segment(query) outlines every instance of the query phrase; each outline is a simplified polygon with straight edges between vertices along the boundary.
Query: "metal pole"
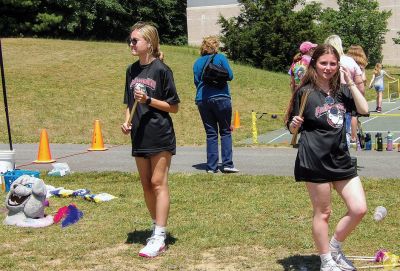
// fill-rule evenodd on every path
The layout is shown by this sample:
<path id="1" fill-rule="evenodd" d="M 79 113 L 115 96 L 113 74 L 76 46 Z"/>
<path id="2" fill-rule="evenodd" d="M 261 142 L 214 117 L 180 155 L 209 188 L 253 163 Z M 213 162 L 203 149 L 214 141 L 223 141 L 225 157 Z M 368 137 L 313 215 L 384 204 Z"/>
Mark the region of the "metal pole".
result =
<path id="1" fill-rule="evenodd" d="M 0 39 L 0 59 L 1 73 L 2 83 L 3 95 L 5 110 L 7 125 L 8 135 L 10 148 L 11 152 L 13 150 L 12 143 L 10 125 L 8 109 L 7 96 L 5 80 L 4 69 L 2 52 L 1 41 L 1 37 Z"/>

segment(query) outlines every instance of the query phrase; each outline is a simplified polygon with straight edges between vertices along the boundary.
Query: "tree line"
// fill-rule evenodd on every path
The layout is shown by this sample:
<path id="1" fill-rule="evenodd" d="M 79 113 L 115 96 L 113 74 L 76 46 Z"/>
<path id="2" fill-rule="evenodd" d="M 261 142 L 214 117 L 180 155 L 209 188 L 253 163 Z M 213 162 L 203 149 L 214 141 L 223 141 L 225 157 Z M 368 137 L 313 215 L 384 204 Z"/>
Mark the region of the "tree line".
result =
<path id="1" fill-rule="evenodd" d="M 0 32 L 2 37 L 37 37 L 94 40 L 122 40 L 126 38 L 132 25 L 138 21 L 146 21 L 153 22 L 159 31 L 161 43 L 178 45 L 187 44 L 186 1 L 172 0 L 145 1 L 139 0 L 87 0 L 83 1 L 75 0 L 0 0 Z"/>
<path id="2" fill-rule="evenodd" d="M 233 60 L 269 70 L 280 71 L 286 70 L 302 41 L 308 40 L 319 44 L 324 42 L 325 38 L 333 34 L 340 35 L 345 49 L 352 45 L 361 45 L 368 57 L 370 66 L 382 61 L 382 45 L 385 41 L 384 37 L 387 31 L 387 20 L 391 15 L 391 11 L 380 11 L 378 2 L 374 0 L 336 0 L 340 9 L 336 10 L 330 8 L 322 9 L 321 4 L 313 2 L 304 6 L 304 0 L 238 0 L 242 7 L 242 12 L 238 17 L 227 19 L 223 17 L 220 18 L 223 36 L 221 40 L 225 44 L 228 57 Z M 303 3 L 301 10 L 295 7 Z"/>
<path id="3" fill-rule="evenodd" d="M 391 11 L 380 11 L 378 0 L 337 0 L 339 10 L 329 8 L 323 9 L 319 3 L 304 4 L 304 0 L 238 0 L 242 7 L 241 13 L 238 17 L 230 18 L 219 17 L 222 30 L 222 41 L 228 56 L 231 60 L 274 71 L 285 71 L 296 53 L 301 42 L 307 40 L 321 44 L 328 35 L 337 34 L 341 37 L 345 48 L 353 44 L 362 45 L 368 57 L 370 66 L 382 61 L 382 46 L 387 29 L 387 20 L 391 15 Z M 176 45 L 187 45 L 187 36 L 186 1 L 172 0 L 145 1 L 141 0 L 88 0 L 84 1 L 72 0 L 0 0 L 0 35 L 4 37 L 41 37 L 50 38 L 121 41 L 127 37 L 131 25 L 138 21 L 150 21 L 159 29 L 161 43 Z M 396 43 L 400 43 L 400 39 L 392 39 Z"/>

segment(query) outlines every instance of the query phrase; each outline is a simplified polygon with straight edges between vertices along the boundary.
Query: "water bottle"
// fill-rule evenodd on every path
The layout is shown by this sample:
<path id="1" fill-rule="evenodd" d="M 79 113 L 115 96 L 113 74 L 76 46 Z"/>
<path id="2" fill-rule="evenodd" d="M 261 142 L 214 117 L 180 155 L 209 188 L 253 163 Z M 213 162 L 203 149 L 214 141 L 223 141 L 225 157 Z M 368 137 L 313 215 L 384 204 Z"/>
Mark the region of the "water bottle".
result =
<path id="1" fill-rule="evenodd" d="M 380 133 L 376 133 L 375 136 L 374 149 L 377 150 L 377 142 L 378 134 Z"/>
<path id="2" fill-rule="evenodd" d="M 381 133 L 377 133 L 378 137 L 377 135 L 377 151 L 382 151 L 383 149 L 383 142 L 382 135 Z"/>
<path id="3" fill-rule="evenodd" d="M 382 206 L 377 206 L 379 207 L 376 207 L 373 217 L 375 221 L 380 221 L 386 217 L 387 213 L 387 212 L 386 208 Z"/>
<path id="4" fill-rule="evenodd" d="M 357 132 L 357 135 L 359 143 L 361 149 L 364 149 L 365 145 L 365 136 L 364 134 L 359 132 L 358 134 Z"/>
<path id="5" fill-rule="evenodd" d="M 386 150 L 388 151 L 392 151 L 393 149 L 393 134 L 389 131 L 388 130 L 387 139 L 387 145 Z"/>
<path id="6" fill-rule="evenodd" d="M 365 138 L 365 150 L 371 150 L 372 146 L 371 137 L 370 133 L 366 133 Z"/>

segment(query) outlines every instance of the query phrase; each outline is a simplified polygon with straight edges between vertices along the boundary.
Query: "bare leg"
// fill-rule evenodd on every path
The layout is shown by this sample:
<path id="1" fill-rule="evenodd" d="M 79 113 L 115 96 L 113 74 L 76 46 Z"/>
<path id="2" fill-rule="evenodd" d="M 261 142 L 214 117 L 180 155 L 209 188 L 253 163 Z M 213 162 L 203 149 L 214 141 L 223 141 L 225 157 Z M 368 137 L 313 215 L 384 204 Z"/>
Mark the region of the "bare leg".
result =
<path id="1" fill-rule="evenodd" d="M 168 182 L 168 174 L 170 166 L 172 155 L 170 152 L 165 151 L 158 154 L 150 158 L 152 171 L 153 173 L 151 179 L 152 189 L 155 196 L 155 202 L 156 224 L 159 226 L 166 227 L 169 213 L 170 204 L 170 200 Z"/>
<path id="2" fill-rule="evenodd" d="M 309 194 L 313 208 L 313 212 L 312 231 L 314 241 L 319 254 L 325 254 L 329 252 L 329 246 L 328 225 L 329 219 L 331 212 L 331 183 L 315 183 L 307 182 L 306 184 Z"/>
<path id="3" fill-rule="evenodd" d="M 351 118 L 351 139 L 352 141 L 356 141 L 357 139 L 357 127 L 358 129 L 357 117 L 353 116 Z"/>
<path id="4" fill-rule="evenodd" d="M 144 194 L 144 197 L 147 208 L 150 214 L 152 219 L 155 220 L 156 218 L 156 199 L 155 194 L 152 188 L 151 180 L 152 174 L 151 163 L 150 159 L 146 159 L 142 157 L 135 157 L 135 159 L 139 174 Z"/>
<path id="5" fill-rule="evenodd" d="M 367 211 L 367 206 L 364 191 L 359 177 L 356 177 L 350 180 L 333 182 L 334 187 L 342 198 L 347 207 L 347 213 L 341 218 L 336 227 L 335 231 L 334 236 L 338 241 L 343 242 L 349 234 L 353 231 L 363 218 Z"/>
<path id="6" fill-rule="evenodd" d="M 382 93 L 384 92 L 380 91 L 378 92 L 377 101 L 378 107 L 382 107 Z"/>

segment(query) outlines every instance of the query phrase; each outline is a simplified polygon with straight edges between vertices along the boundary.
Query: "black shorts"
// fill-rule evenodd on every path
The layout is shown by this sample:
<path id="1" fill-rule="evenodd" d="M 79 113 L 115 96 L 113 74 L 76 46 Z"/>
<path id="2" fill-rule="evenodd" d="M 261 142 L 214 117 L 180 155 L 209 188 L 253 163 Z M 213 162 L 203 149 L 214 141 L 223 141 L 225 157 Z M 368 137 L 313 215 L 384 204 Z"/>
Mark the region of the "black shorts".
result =
<path id="1" fill-rule="evenodd" d="M 164 151 L 168 151 L 169 152 L 173 155 L 177 154 L 176 153 L 176 148 L 174 148 L 170 150 L 166 150 L 154 152 L 137 152 L 133 150 L 132 151 L 132 156 L 135 157 L 142 157 L 146 159 L 151 159 L 149 158 Z"/>

